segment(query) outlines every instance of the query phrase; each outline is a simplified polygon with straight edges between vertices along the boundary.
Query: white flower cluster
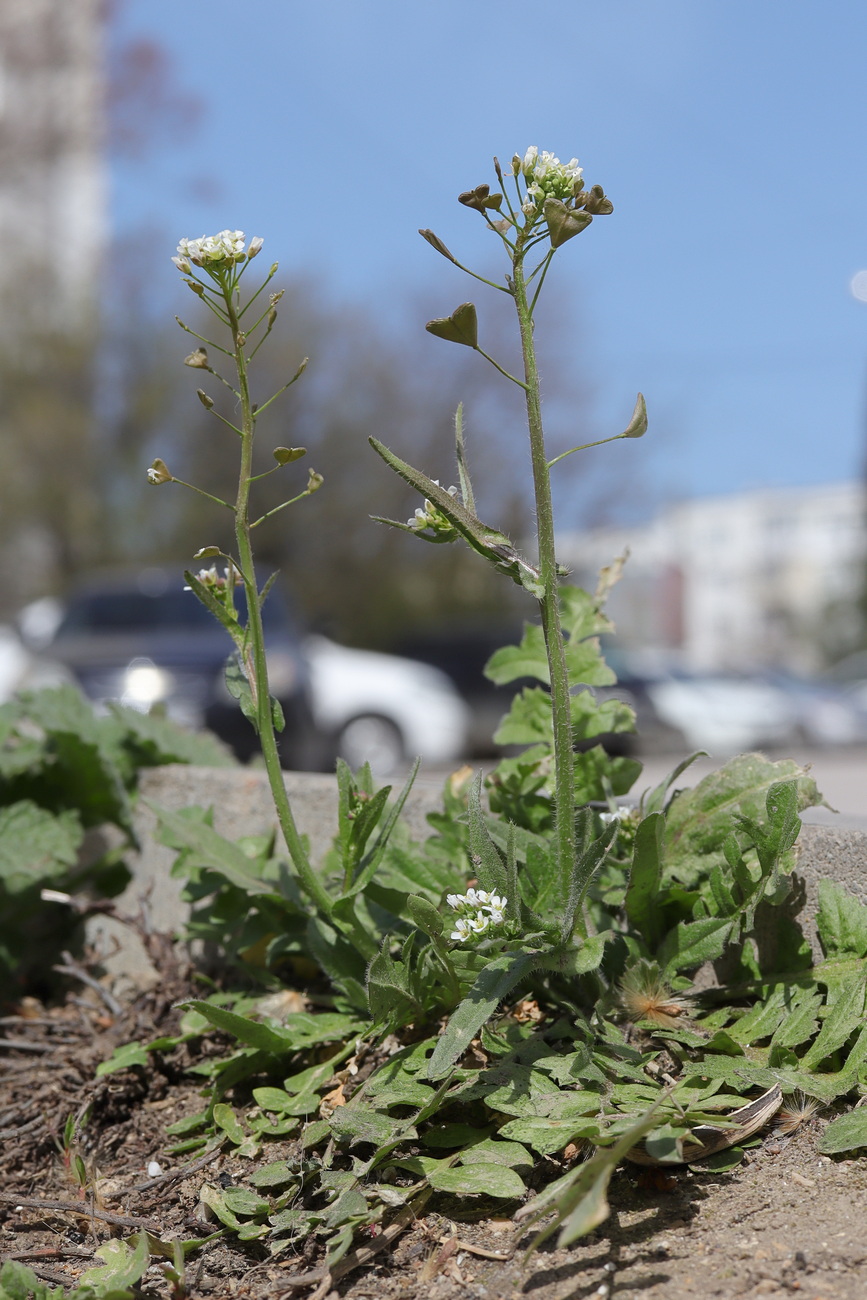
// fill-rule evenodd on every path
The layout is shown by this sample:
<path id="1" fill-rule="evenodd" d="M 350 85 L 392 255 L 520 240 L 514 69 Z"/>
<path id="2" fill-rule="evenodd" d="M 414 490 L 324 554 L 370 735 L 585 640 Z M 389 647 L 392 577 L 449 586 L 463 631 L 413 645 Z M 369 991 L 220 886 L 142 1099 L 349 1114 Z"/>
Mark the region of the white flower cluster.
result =
<path id="1" fill-rule="evenodd" d="M 453 894 L 448 895 L 446 900 L 450 907 L 463 914 L 456 920 L 450 939 L 462 942 L 486 932 L 489 927 L 503 924 L 507 899 L 487 891 L 470 888 L 465 895 Z"/>
<path id="2" fill-rule="evenodd" d="M 222 590 L 228 586 L 234 588 L 239 577 L 233 564 L 225 566 L 224 575 L 220 575 L 215 565 L 200 570 L 195 576 L 202 585 L 213 590 Z M 193 590 L 190 586 L 184 586 L 185 591 Z"/>
<path id="3" fill-rule="evenodd" d="M 429 500 L 425 498 L 423 508 L 416 508 L 413 516 L 407 522 L 408 526 L 416 531 L 422 531 L 429 528 L 439 531 L 451 530 L 452 526 L 439 509 Z M 456 486 L 451 486 L 447 490 L 449 496 L 456 497 L 458 490 Z M 439 486 L 439 480 L 432 480 Z"/>
<path id="4" fill-rule="evenodd" d="M 604 824 L 608 824 L 614 821 L 620 821 L 629 818 L 633 810 L 629 805 L 619 805 L 612 811 L 600 812 L 600 819 Z"/>
<path id="5" fill-rule="evenodd" d="M 534 146 L 529 148 L 522 161 L 516 156 L 514 167 L 516 176 L 519 171 L 527 181 L 527 196 L 521 210 L 528 216 L 533 217 L 543 205 L 546 198 L 551 197 L 563 200 L 571 197 L 580 190 L 583 171 L 575 157 L 564 165 L 550 152 L 544 151 L 540 154 L 538 149 Z"/>
<path id="6" fill-rule="evenodd" d="M 221 265 L 231 265 L 256 256 L 263 246 L 263 238 L 254 237 L 246 249 L 244 232 L 239 230 L 232 231 L 227 229 L 214 236 L 203 236 L 197 239 L 181 239 L 178 245 L 178 256 L 171 259 L 184 274 L 190 274 L 191 264 L 206 268 Z"/>

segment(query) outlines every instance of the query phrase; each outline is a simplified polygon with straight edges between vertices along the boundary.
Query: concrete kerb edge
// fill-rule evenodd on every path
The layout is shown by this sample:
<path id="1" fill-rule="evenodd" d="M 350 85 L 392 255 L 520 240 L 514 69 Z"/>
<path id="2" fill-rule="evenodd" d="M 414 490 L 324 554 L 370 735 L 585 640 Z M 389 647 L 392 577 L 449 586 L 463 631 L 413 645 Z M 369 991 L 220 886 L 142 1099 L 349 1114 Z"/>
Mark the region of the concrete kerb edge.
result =
<path id="1" fill-rule="evenodd" d="M 170 875 L 174 853 L 156 840 L 157 808 L 175 811 L 194 805 L 213 808 L 215 829 L 230 839 L 269 833 L 277 823 L 264 770 L 251 768 L 206 768 L 174 764 L 142 771 L 135 827 L 142 850 L 126 856 L 134 877 L 117 902 L 120 911 L 136 914 L 145 906 L 152 929 L 173 934 L 186 919 L 180 882 Z M 842 884 L 867 903 L 867 831 L 825 824 L 804 824 L 798 843 L 796 873 L 804 879 L 808 912 L 815 912 L 819 882 L 827 877 Z M 323 774 L 286 773 L 285 780 L 300 832 L 309 837 L 312 860 L 319 861 L 329 847 L 336 826 L 337 790 L 335 777 Z M 126 976 L 139 988 L 155 984 L 160 979 L 136 934 L 110 918 L 96 917 L 88 922 L 87 939 L 105 954 L 104 966 L 109 974 Z M 441 808 L 442 778 L 419 777 L 403 811 L 412 836 L 421 839 L 431 832 L 426 815 Z"/>

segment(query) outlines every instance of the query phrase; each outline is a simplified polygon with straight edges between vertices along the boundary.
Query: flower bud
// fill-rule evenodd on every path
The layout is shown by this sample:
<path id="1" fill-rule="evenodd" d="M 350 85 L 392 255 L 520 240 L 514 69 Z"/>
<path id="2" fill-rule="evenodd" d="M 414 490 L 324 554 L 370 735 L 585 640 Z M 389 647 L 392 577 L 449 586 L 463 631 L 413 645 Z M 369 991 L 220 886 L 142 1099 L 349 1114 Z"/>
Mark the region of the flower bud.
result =
<path id="1" fill-rule="evenodd" d="M 206 410 L 211 410 L 214 404 L 213 400 L 201 389 L 197 389 L 197 395 L 200 401 Z"/>
<path id="2" fill-rule="evenodd" d="M 196 560 L 222 555 L 222 553 L 219 547 L 214 545 L 210 545 L 202 548 L 195 553 L 193 557 Z"/>
<path id="3" fill-rule="evenodd" d="M 203 348 L 198 348 L 184 359 L 184 365 L 194 368 L 201 368 L 206 370 L 210 370 L 208 360 L 207 351 Z"/>
<path id="4" fill-rule="evenodd" d="M 262 249 L 264 241 L 262 237 L 254 237 L 251 240 L 247 250 L 247 256 L 250 260 L 257 255 Z"/>
<path id="5" fill-rule="evenodd" d="M 322 475 L 316 472 L 311 468 L 309 471 L 307 490 L 309 495 L 316 491 L 322 486 L 324 479 Z"/>
<path id="6" fill-rule="evenodd" d="M 173 481 L 173 477 L 167 467 L 164 461 L 160 458 L 156 458 L 147 471 L 148 482 L 153 485 L 159 485 Z"/>
<path id="7" fill-rule="evenodd" d="M 203 297 L 204 293 L 204 286 L 196 280 L 186 279 L 185 284 L 198 296 Z"/>
<path id="8" fill-rule="evenodd" d="M 277 271 L 279 266 L 279 262 L 274 262 L 270 268 L 269 275 L 271 276 L 275 275 Z"/>
<path id="9" fill-rule="evenodd" d="M 173 257 L 171 260 L 183 274 L 190 275 L 192 272 L 190 261 L 185 257 Z"/>

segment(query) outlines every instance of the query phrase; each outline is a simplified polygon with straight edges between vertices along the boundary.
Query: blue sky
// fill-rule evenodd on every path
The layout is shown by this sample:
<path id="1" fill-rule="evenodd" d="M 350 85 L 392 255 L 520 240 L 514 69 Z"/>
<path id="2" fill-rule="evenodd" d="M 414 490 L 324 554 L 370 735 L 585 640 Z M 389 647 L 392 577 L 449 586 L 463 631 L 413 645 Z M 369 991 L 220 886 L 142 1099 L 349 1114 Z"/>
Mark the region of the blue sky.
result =
<path id="1" fill-rule="evenodd" d="M 588 183 L 601 182 L 616 208 L 561 250 L 552 270 L 569 305 L 557 356 L 574 354 L 575 376 L 590 390 L 589 433 L 599 438 L 625 427 L 638 389 L 646 394 L 656 449 L 648 462 L 656 492 L 673 498 L 758 487 L 832 482 L 857 477 L 867 457 L 867 305 L 850 294 L 850 278 L 867 264 L 864 68 L 867 14 L 863 0 L 843 0 L 821 7 L 810 0 L 537 0 L 532 8 L 512 0 L 243 0 L 212 0 L 195 12 L 169 0 L 126 0 L 119 19 L 119 34 L 155 36 L 171 54 L 176 81 L 204 102 L 200 126 L 138 162 L 115 166 L 113 207 L 120 230 L 147 223 L 166 232 L 168 257 L 177 238 L 237 227 L 265 237 L 268 261 L 322 277 L 330 297 L 374 304 L 416 295 L 438 316 L 473 295 L 482 320 L 496 294 L 468 281 L 418 238 L 418 227 L 432 227 L 463 261 L 491 268 L 491 238 L 478 217 L 455 203 L 457 192 L 490 178 L 493 153 L 505 161 L 531 144 L 581 161 Z M 171 264 L 156 257 L 154 271 L 174 294 Z"/>

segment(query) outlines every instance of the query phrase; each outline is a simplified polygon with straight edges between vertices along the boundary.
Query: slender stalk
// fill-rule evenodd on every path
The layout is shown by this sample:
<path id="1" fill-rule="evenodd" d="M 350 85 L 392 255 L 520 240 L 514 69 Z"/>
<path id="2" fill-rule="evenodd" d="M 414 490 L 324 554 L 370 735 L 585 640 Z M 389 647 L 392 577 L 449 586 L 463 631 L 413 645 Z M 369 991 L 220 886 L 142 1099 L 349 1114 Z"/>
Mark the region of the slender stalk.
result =
<path id="1" fill-rule="evenodd" d="M 574 764 L 568 672 L 560 622 L 553 511 L 549 468 L 546 457 L 541 411 L 539 376 L 534 345 L 532 311 L 528 298 L 524 267 L 524 237 L 521 233 L 513 257 L 512 294 L 518 315 L 524 364 L 526 402 L 536 511 L 540 577 L 543 585 L 543 594 L 539 603 L 549 669 L 552 701 L 555 778 L 555 849 L 561 879 L 571 879 L 574 868 L 576 847 L 574 816 Z M 587 935 L 583 917 L 579 915 L 575 924 L 580 934 Z"/>
<path id="2" fill-rule="evenodd" d="M 241 459 L 235 513 L 235 532 L 241 573 L 246 593 L 248 629 L 252 646 L 252 671 L 250 682 L 256 708 L 259 736 L 275 809 L 290 857 L 304 888 L 314 903 L 328 916 L 332 911 L 331 900 L 310 862 L 299 834 L 285 787 L 276 740 L 268 682 L 264 635 L 250 534 L 249 497 L 251 482 L 255 416 L 250 398 L 244 342 L 232 286 L 228 281 L 224 286 L 224 294 L 234 345 L 234 358 L 237 369 L 242 417 L 241 440 Z"/>

